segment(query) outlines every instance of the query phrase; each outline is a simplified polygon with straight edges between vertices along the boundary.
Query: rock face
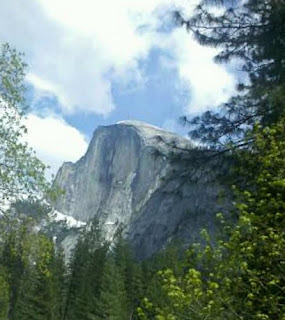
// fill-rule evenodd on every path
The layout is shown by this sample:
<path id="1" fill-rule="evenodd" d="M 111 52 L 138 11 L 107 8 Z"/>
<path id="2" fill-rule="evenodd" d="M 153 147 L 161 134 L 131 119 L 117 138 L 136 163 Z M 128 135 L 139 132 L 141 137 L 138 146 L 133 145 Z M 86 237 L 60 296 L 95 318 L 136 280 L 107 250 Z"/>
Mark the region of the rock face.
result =
<path id="1" fill-rule="evenodd" d="M 188 140 L 158 128 L 136 121 L 124 121 L 107 127 L 99 127 L 95 132 L 86 154 L 75 164 L 69 162 L 63 164 L 56 177 L 55 184 L 64 189 L 66 193 L 57 200 L 55 207 L 58 211 L 71 216 L 78 220 L 87 222 L 94 216 L 98 217 L 105 231 L 107 239 L 111 239 L 119 227 L 123 232 L 124 236 L 129 239 L 134 248 L 138 258 L 146 258 L 162 248 L 172 239 L 179 239 L 186 243 L 193 241 L 198 235 L 201 228 L 208 227 L 214 231 L 214 216 L 220 209 L 217 199 L 221 189 L 216 183 L 210 182 L 206 174 L 200 179 L 190 179 L 186 184 L 182 173 L 193 171 L 196 178 L 198 174 L 190 160 L 186 162 L 173 161 L 174 156 L 179 156 L 188 151 L 193 151 L 193 147 Z"/>

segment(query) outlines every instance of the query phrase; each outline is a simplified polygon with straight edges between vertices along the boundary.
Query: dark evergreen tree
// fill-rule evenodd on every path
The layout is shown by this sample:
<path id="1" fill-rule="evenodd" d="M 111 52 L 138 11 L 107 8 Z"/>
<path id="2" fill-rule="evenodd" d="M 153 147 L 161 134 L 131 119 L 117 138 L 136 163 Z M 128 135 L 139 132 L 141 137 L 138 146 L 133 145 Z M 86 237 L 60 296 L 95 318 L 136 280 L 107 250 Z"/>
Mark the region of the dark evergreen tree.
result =
<path id="1" fill-rule="evenodd" d="M 48 320 L 52 319 L 51 313 L 50 298 L 51 300 L 50 291 L 50 284 L 48 280 L 44 275 L 37 272 L 36 268 L 31 270 L 25 270 L 22 280 L 19 296 L 16 304 L 14 308 L 14 319 L 33 320 Z"/>
<path id="2" fill-rule="evenodd" d="M 0 267 L 0 318 L 1 320 L 5 320 L 8 319 L 9 301 L 9 292 L 8 275 L 6 271 L 3 267 Z"/>
<path id="3" fill-rule="evenodd" d="M 131 247 L 125 239 L 119 234 L 116 239 L 114 248 L 113 253 L 116 265 L 118 267 L 119 273 L 123 276 L 127 297 L 127 310 L 130 320 L 135 312 L 140 300 L 143 296 L 142 273 L 140 263 L 136 262 L 133 256 Z"/>
<path id="4" fill-rule="evenodd" d="M 97 313 L 97 305 L 100 293 L 103 270 L 106 254 L 108 249 L 108 245 L 104 240 L 102 236 L 98 221 L 95 219 L 87 228 L 80 237 L 72 255 L 69 266 L 69 274 L 67 282 L 66 301 L 65 309 L 63 319 L 93 319 Z"/>
<path id="5" fill-rule="evenodd" d="M 7 279 L 9 290 L 9 304 L 8 319 L 15 319 L 14 314 L 15 306 L 18 298 L 20 287 L 21 281 L 24 271 L 24 267 L 26 256 L 26 251 L 28 240 L 28 226 L 26 220 L 21 223 L 17 221 L 10 220 L 9 223 L 5 221 L 5 233 L 3 233 L 4 239 L 3 238 L 2 250 L 0 258 L 0 266 L 6 270 L 7 274 Z"/>
<path id="6" fill-rule="evenodd" d="M 52 319 L 57 320 L 62 320 L 63 316 L 66 297 L 66 273 L 65 256 L 62 248 L 57 248 L 59 249 L 54 250 L 50 267 L 51 267 L 51 278 L 52 283 L 51 288 L 52 300 L 51 307 Z"/>
<path id="7" fill-rule="evenodd" d="M 87 245 L 82 238 L 80 238 L 74 250 L 70 259 L 69 266 L 69 275 L 67 281 L 66 303 L 63 318 L 65 320 L 78 319 L 78 312 L 80 313 L 81 298 L 80 294 L 84 291 L 84 284 L 86 277 L 86 273 L 87 265 L 89 257 L 88 250 L 89 249 Z M 79 314 L 81 318 L 83 314 Z"/>
<path id="8" fill-rule="evenodd" d="M 53 309 L 57 306 L 61 298 L 55 289 L 55 272 L 60 271 L 55 269 L 53 265 L 54 261 L 54 247 L 51 241 L 41 234 L 32 234 L 29 238 L 29 248 L 26 255 L 24 272 L 21 281 L 18 298 L 14 307 L 14 319 L 23 319 L 54 320 L 58 319 L 58 312 Z"/>
<path id="9" fill-rule="evenodd" d="M 193 33 L 198 42 L 203 45 L 216 47 L 221 49 L 215 58 L 217 62 L 227 62 L 234 59 L 240 65 L 244 75 L 244 79 L 238 87 L 240 92 L 222 105 L 219 111 L 207 111 L 203 115 L 190 119 L 184 117 L 183 121 L 190 124 L 193 129 L 190 133 L 191 137 L 221 150 L 232 150 L 236 148 L 242 148 L 251 145 L 253 137 L 249 134 L 253 124 L 259 122 L 263 127 L 277 122 L 283 114 L 285 105 L 285 41 L 285 0 L 257 0 L 239 1 L 205 0 L 200 3 L 194 15 L 188 20 L 184 18 L 181 12 L 176 13 L 176 20 Z M 214 5 L 223 6 L 224 10 L 222 14 L 218 15 L 211 14 L 210 9 Z"/>
<path id="10" fill-rule="evenodd" d="M 102 286 L 100 294 L 98 319 L 105 320 L 125 320 L 130 317 L 128 307 L 128 300 L 127 293 L 125 285 L 124 276 L 121 271 L 121 269 L 117 266 L 113 256 L 111 254 L 106 261 L 104 268 L 104 271 L 102 279 Z"/>

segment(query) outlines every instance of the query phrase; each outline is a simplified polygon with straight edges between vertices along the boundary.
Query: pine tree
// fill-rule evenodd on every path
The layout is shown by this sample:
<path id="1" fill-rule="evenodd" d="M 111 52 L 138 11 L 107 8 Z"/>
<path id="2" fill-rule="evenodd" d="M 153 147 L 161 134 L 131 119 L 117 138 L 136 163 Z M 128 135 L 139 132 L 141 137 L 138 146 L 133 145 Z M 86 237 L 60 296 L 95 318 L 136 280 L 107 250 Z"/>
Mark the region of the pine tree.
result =
<path id="1" fill-rule="evenodd" d="M 125 320 L 129 318 L 128 301 L 127 294 L 125 286 L 124 276 L 121 272 L 120 268 L 116 264 L 114 259 L 111 254 L 106 262 L 104 267 L 104 271 L 102 281 L 102 287 L 100 295 L 98 319 L 107 320 Z"/>
<path id="2" fill-rule="evenodd" d="M 77 314 L 78 316 L 78 312 L 81 319 L 83 316 L 80 311 L 81 299 L 80 295 L 83 291 L 84 283 L 84 279 L 86 275 L 86 265 L 89 257 L 88 252 L 88 248 L 84 242 L 84 241 L 81 237 L 78 241 L 76 246 L 70 259 L 69 266 L 69 275 L 67 279 L 67 284 L 66 301 L 63 319 L 66 320 L 78 319 Z"/>
<path id="3" fill-rule="evenodd" d="M 103 239 L 98 221 L 95 219 L 87 228 L 80 237 L 71 258 L 69 268 L 69 275 L 67 281 L 66 304 L 63 319 L 84 319 L 89 320 L 93 319 L 98 312 L 98 302 L 100 294 L 103 271 L 106 255 L 109 246 Z"/>
<path id="4" fill-rule="evenodd" d="M 202 115 L 189 120 L 184 117 L 183 121 L 190 124 L 192 129 L 190 134 L 193 138 L 222 150 L 233 150 L 233 148 L 243 148 L 251 145 L 253 137 L 248 136 L 253 125 L 257 122 L 264 127 L 276 123 L 282 117 L 284 109 L 285 67 L 285 0 L 266 0 L 230 1 L 209 0 L 201 2 L 193 16 L 188 20 L 184 18 L 181 12 L 176 13 L 176 20 L 193 33 L 197 41 L 202 45 L 220 48 L 215 60 L 220 63 L 227 62 L 231 60 L 238 61 L 245 76 L 245 80 L 238 86 L 239 93 L 221 106 L 218 112 L 208 111 Z M 224 9 L 220 15 L 211 14 L 211 7 L 219 5 Z"/>
<path id="5" fill-rule="evenodd" d="M 30 238 L 30 249 L 28 253 L 27 261 L 22 278 L 18 298 L 14 310 L 14 319 L 24 319 L 53 320 L 58 319 L 58 315 L 54 311 L 54 307 L 57 305 L 59 297 L 54 289 L 55 283 L 54 273 L 55 271 L 52 267 L 54 256 L 54 248 L 52 242 L 43 235 L 39 234 L 33 234 Z"/>
<path id="6" fill-rule="evenodd" d="M 7 280 L 8 276 L 4 269 L 2 268 L 0 268 L 0 320 L 6 320 L 8 319 L 9 301 L 9 285 Z"/>
<path id="7" fill-rule="evenodd" d="M 130 319 L 135 312 L 140 300 L 143 296 L 142 273 L 140 265 L 136 262 L 133 256 L 131 247 L 125 239 L 120 235 L 118 235 L 115 241 L 115 245 L 113 251 L 115 262 L 120 274 L 123 276 L 127 297 L 127 311 Z"/>
<path id="8" fill-rule="evenodd" d="M 62 320 L 63 316 L 66 296 L 66 273 L 65 256 L 62 248 L 57 248 L 53 253 L 50 267 L 51 273 L 51 296 L 52 300 L 51 303 L 51 307 L 52 319 L 57 320 Z"/>
<path id="9" fill-rule="evenodd" d="M 8 224 L 5 220 L 5 233 L 2 234 L 3 239 L 2 247 L 0 259 L 0 266 L 6 270 L 7 274 L 7 279 L 9 291 L 9 312 L 8 310 L 9 319 L 14 319 L 14 312 L 16 303 L 18 298 L 21 280 L 23 275 L 25 266 L 25 262 L 27 258 L 28 236 L 28 226 L 27 221 L 22 221 L 10 220 Z"/>

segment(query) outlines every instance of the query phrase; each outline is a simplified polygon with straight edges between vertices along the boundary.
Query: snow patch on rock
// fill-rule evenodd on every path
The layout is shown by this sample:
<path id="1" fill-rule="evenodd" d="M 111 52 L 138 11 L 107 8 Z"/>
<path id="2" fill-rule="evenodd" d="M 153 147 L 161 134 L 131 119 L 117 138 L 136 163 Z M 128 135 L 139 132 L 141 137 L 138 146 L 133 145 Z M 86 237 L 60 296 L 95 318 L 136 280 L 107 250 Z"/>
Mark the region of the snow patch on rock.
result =
<path id="1" fill-rule="evenodd" d="M 56 210 L 53 210 L 53 211 L 49 213 L 49 217 L 54 221 L 58 222 L 60 221 L 64 221 L 67 225 L 68 227 L 73 228 L 71 227 L 80 228 L 86 225 L 86 222 L 81 221 L 76 219 L 73 217 L 62 213 Z"/>

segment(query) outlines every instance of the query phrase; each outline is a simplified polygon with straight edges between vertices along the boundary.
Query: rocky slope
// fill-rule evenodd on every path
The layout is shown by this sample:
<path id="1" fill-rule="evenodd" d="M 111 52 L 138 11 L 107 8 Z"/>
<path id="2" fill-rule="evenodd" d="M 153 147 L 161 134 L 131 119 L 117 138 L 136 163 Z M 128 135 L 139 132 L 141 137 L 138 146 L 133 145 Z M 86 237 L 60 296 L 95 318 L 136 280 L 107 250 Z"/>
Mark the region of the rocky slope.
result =
<path id="1" fill-rule="evenodd" d="M 199 178 L 202 169 L 197 169 L 195 164 L 191 160 L 190 152 L 196 152 L 190 142 L 183 138 L 147 124 L 135 121 L 123 121 L 111 126 L 99 127 L 95 132 L 86 154 L 76 163 L 64 163 L 56 176 L 55 184 L 64 189 L 66 193 L 60 197 L 55 205 L 56 210 L 64 214 L 69 215 L 80 221 L 87 222 L 94 216 L 98 217 L 105 231 L 107 238 L 111 240 L 118 228 L 123 230 L 123 235 L 130 240 L 138 257 L 143 258 L 148 257 L 165 246 L 171 239 L 178 239 L 186 243 L 193 241 L 198 235 L 201 228 L 207 227 L 214 231 L 214 214 L 220 210 L 220 205 L 218 199 L 221 187 L 209 178 L 210 172 L 206 172 Z M 187 161 L 178 160 L 187 154 Z M 185 179 L 185 172 L 193 178 Z"/>

